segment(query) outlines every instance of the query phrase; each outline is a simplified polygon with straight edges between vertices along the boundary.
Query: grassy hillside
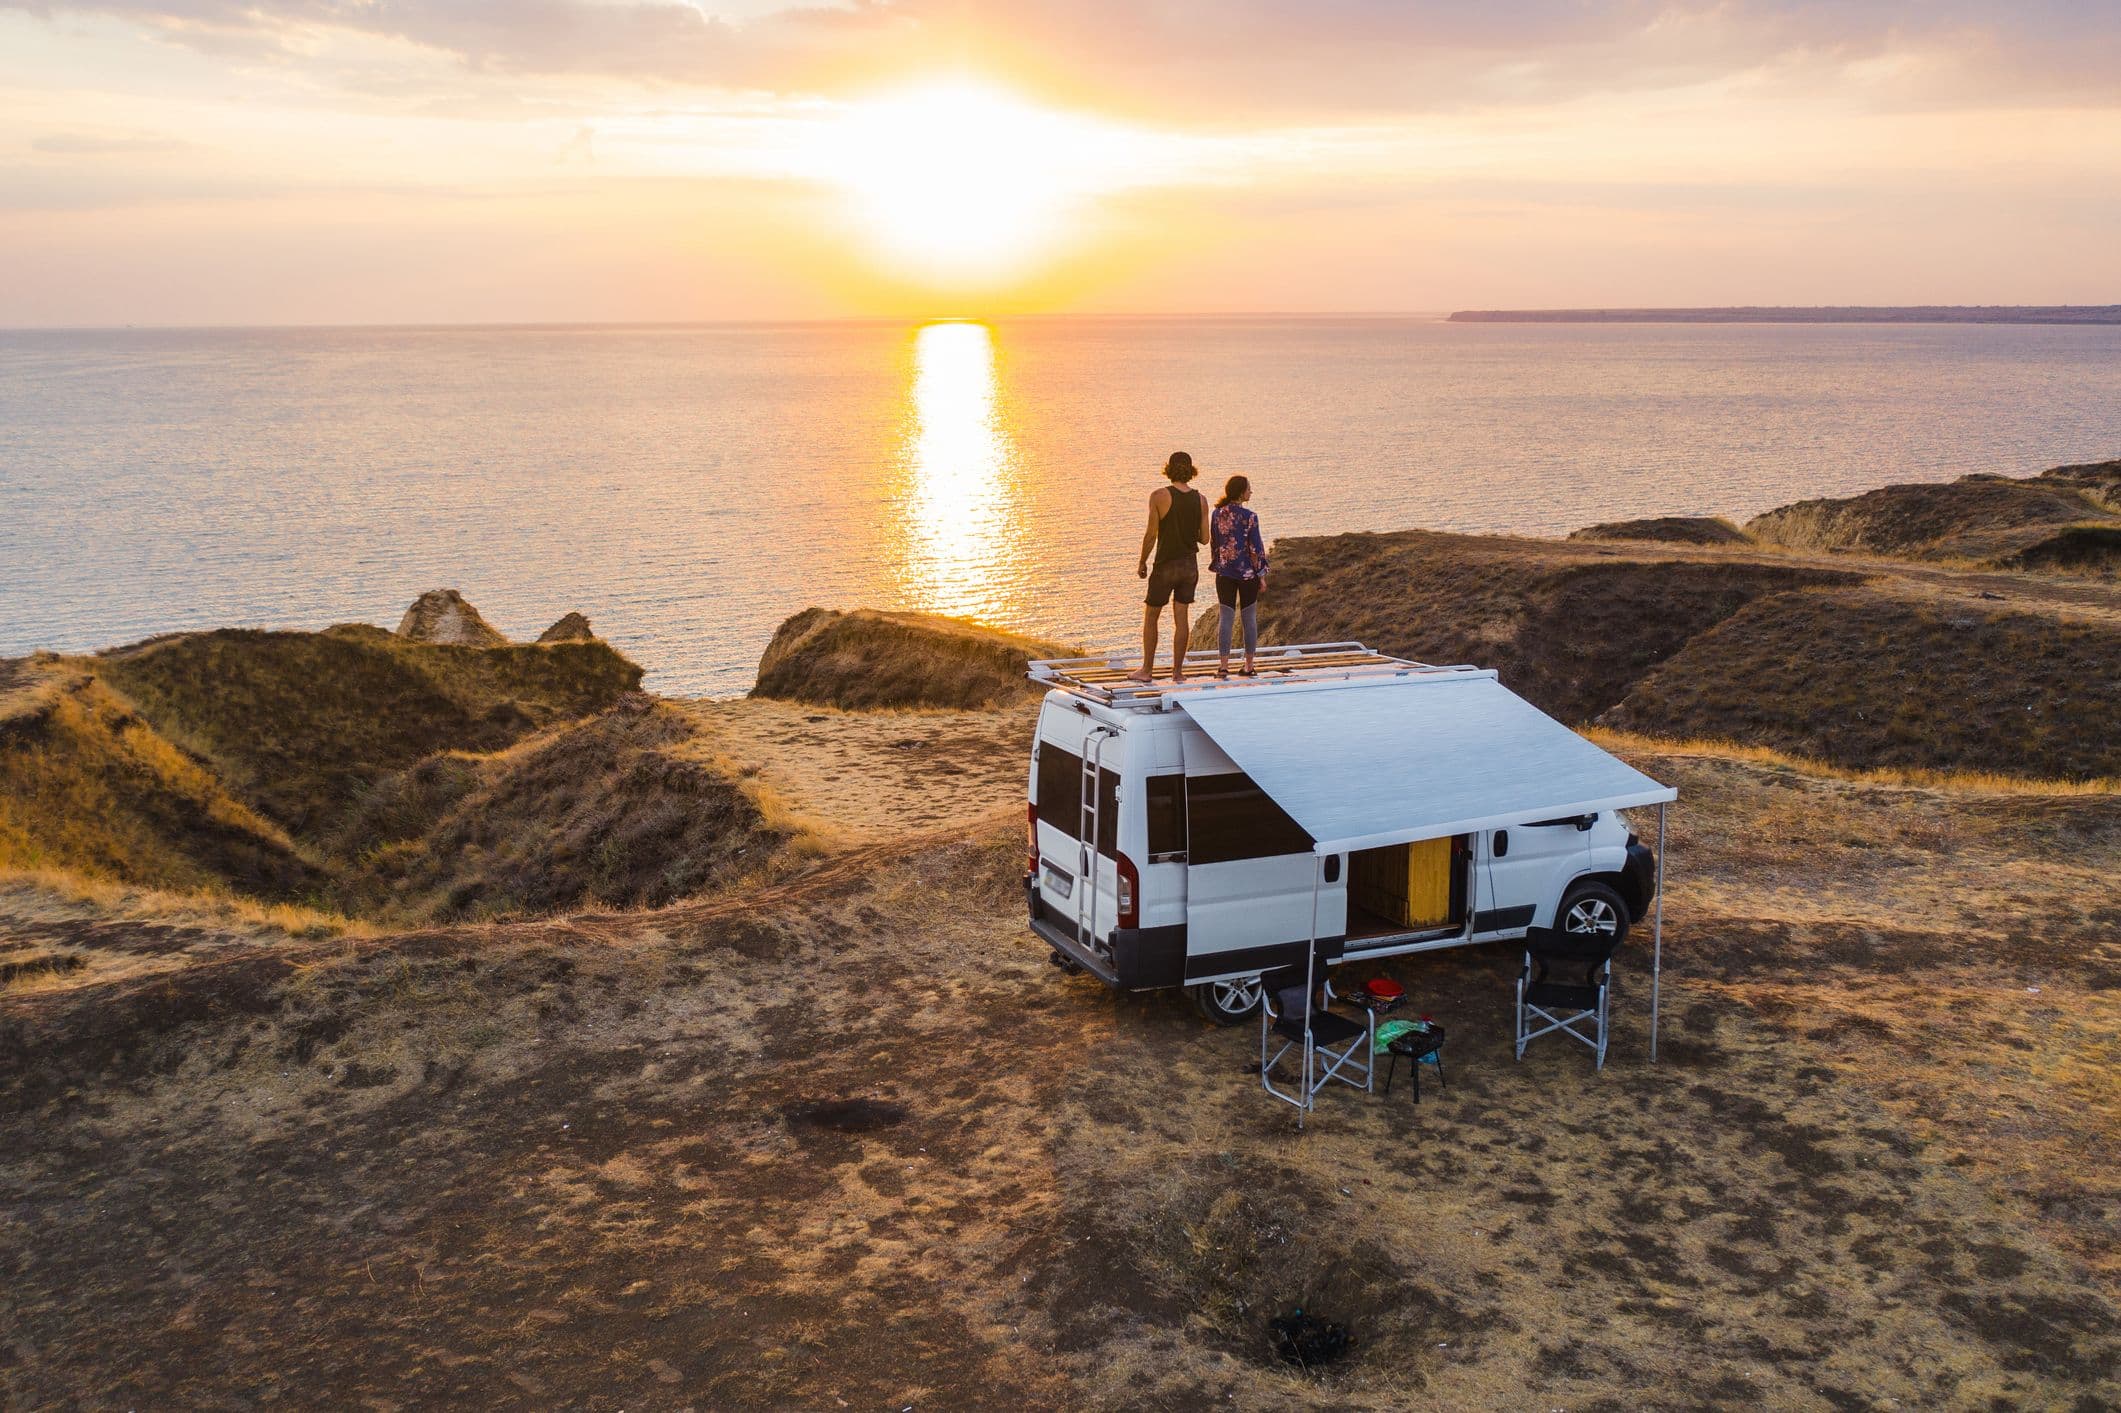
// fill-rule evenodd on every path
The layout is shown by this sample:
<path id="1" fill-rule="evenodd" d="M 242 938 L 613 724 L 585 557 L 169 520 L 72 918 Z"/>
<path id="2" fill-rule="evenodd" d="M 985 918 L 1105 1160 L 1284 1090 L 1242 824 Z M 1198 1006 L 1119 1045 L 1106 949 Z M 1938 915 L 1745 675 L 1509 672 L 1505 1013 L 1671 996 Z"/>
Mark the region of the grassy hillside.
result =
<path id="1" fill-rule="evenodd" d="M 846 613 L 812 607 L 783 622 L 762 657 L 754 695 L 798 700 L 851 709 L 908 707 L 979 708 L 1017 699 L 1028 690 L 1023 671 L 1031 659 L 1072 655 L 1074 649 L 960 620 L 935 615 L 858 610 Z"/>
<path id="2" fill-rule="evenodd" d="M 0 869 L 49 876 L 86 897 L 109 885 L 316 905 L 398 922 L 517 915 L 583 905 L 653 906 L 757 869 L 791 839 L 791 826 L 767 818 L 760 791 L 706 747 L 690 718 L 635 692 L 641 670 L 595 639 L 483 648 L 418 643 L 368 627 L 341 627 L 322 633 L 226 631 L 172 636 L 94 658 L 0 662 Z"/>
<path id="3" fill-rule="evenodd" d="M 318 633 L 224 630 L 183 635 L 104 655 L 94 664 L 98 677 L 128 698 L 163 735 L 210 763 L 231 790 L 298 836 L 326 835 L 380 778 L 439 751 L 495 751 L 553 723 L 598 712 L 638 685 L 642 670 L 599 641 L 481 648 L 414 643 L 377 629 L 355 626 Z"/>
<path id="4" fill-rule="evenodd" d="M 1576 541 L 1638 541 L 1714 545 L 1724 544 L 1739 545 L 1750 543 L 1750 537 L 1727 519 L 1716 517 L 1692 517 L 1670 516 L 1601 523 L 1571 532 L 1567 538 Z"/>
<path id="5" fill-rule="evenodd" d="M 1746 533 L 1761 543 L 1808 550 L 1847 551 L 2109 577 L 2121 571 L 2121 461 L 2056 468 L 2029 479 L 1975 474 L 1948 483 L 1891 485 L 1851 498 L 1806 500 L 1770 511 L 1746 523 Z"/>
<path id="6" fill-rule="evenodd" d="M 323 877 L 285 833 L 230 795 L 213 774 L 179 751 L 80 664 L 51 659 L 0 664 L 0 869 L 26 871 L 63 870 L 148 888 L 183 890 L 227 887 L 265 900 L 303 897 L 316 891 Z"/>
<path id="7" fill-rule="evenodd" d="M 1513 689 L 1566 722 L 1587 722 L 1622 699 L 1647 672 L 1690 640 L 1763 596 L 1852 580 L 1838 572 L 1740 560 L 1695 562 L 1543 542 L 1411 532 L 1277 540 L 1270 590 L 1261 600 L 1261 635 L 1269 643 L 1358 639 L 1375 648 L 1438 664 L 1468 662 L 1497 669 Z"/>
<path id="8" fill-rule="evenodd" d="M 1775 747 L 1852 767 L 1893 766 L 1988 770 L 2048 780 L 2121 774 L 2121 606 L 2087 584 L 2067 603 L 1936 568 L 1908 578 L 1787 563 L 1782 557 L 1719 548 L 1667 554 L 1652 547 L 1404 533 L 1279 541 L 1274 580 L 1262 603 L 1262 629 L 1271 642 L 1352 638 L 1420 660 L 1493 666 L 1512 689 L 1572 725 L 1596 721 L 1669 736 L 1717 738 Z"/>
<path id="9" fill-rule="evenodd" d="M 2063 780 L 2121 776 L 2121 624 L 2015 611 L 1981 602 L 1874 583 L 1779 595 L 1758 601 L 1689 641 L 1599 719 L 1606 725 L 1662 736 L 1706 736 L 1799 751 L 1846 767 L 1913 766 L 2014 772 Z"/>
<path id="10" fill-rule="evenodd" d="M 679 711 L 636 695 L 589 720 L 555 729 L 493 756 L 454 754 L 431 757 L 373 790 L 333 842 L 334 850 L 354 860 L 342 892 L 351 910 L 408 918 L 451 919 L 534 914 L 572 906 L 656 907 L 762 867 L 786 838 L 738 781 L 736 771 L 699 750 L 698 732 Z"/>

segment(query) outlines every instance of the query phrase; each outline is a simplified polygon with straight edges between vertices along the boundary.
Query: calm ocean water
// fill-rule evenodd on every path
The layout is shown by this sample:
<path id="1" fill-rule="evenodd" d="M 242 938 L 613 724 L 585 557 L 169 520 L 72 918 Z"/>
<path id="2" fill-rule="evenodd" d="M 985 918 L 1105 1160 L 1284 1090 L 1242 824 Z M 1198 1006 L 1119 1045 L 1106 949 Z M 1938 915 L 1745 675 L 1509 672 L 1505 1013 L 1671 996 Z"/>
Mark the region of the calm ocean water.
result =
<path id="1" fill-rule="evenodd" d="M 1140 609 L 1132 566 L 1146 501 L 1167 451 L 1189 449 L 1212 482 L 1246 472 L 1268 536 L 1407 527 L 1556 534 L 1598 520 L 1662 513 L 1750 514 L 1801 497 L 2121 455 L 2121 328 L 1455 325 L 1431 320 L 1050 320 L 978 324 L 851 324 L 634 328 L 0 332 L 0 653 L 93 649 L 172 629 L 231 624 L 307 627 L 360 619 L 390 626 L 420 590 L 457 586 L 503 631 L 525 639 L 577 608 L 669 693 L 740 693 L 776 623 L 807 604 L 934 609 L 1103 646 L 1131 642 Z"/>

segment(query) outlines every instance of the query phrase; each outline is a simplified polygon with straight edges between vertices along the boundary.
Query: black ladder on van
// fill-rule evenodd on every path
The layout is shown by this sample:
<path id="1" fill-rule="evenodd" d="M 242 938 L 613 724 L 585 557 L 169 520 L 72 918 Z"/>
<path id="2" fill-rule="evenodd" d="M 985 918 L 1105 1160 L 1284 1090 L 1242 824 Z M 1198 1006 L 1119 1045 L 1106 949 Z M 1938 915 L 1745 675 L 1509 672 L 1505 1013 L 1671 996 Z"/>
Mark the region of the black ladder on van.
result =
<path id="1" fill-rule="evenodd" d="M 1106 741 L 1117 734 L 1114 728 L 1099 725 L 1086 734 L 1081 755 L 1082 776 L 1080 798 L 1078 877 L 1084 892 L 1077 898 L 1076 917 L 1077 940 L 1082 947 L 1094 953 L 1098 950 L 1096 935 L 1097 894 L 1101 797 L 1102 749 Z"/>

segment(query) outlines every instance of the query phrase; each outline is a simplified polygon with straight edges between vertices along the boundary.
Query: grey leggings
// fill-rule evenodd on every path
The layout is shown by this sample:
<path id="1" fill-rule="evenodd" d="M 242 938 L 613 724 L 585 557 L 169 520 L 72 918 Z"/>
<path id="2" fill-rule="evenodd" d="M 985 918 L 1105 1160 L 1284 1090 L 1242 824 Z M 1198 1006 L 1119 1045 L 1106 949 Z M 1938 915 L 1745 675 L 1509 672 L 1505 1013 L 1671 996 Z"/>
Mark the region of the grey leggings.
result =
<path id="1" fill-rule="evenodd" d="M 1232 649 L 1234 620 L 1241 612 L 1244 631 L 1245 651 L 1248 657 L 1256 654 L 1258 645 L 1257 612 L 1258 581 L 1236 579 L 1218 575 L 1216 585 L 1219 608 L 1219 651 L 1226 658 Z"/>

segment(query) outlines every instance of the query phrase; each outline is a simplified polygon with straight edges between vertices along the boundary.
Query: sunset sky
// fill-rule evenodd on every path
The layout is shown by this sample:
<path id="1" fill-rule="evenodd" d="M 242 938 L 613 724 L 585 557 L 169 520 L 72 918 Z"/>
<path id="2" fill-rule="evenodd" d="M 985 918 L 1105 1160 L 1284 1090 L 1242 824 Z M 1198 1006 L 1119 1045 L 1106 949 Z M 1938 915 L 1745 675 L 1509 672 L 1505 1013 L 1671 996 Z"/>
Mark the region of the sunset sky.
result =
<path id="1" fill-rule="evenodd" d="M 1364 0 L 1079 0 L 1064 4 L 897 0 L 0 0 L 0 325 L 194 324 L 736 319 L 1062 312 L 1403 311 L 1461 307 L 1720 303 L 2121 301 L 2121 5 L 2057 3 L 1511 0 L 1455 5 Z"/>

